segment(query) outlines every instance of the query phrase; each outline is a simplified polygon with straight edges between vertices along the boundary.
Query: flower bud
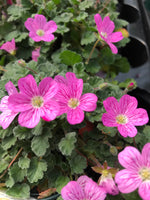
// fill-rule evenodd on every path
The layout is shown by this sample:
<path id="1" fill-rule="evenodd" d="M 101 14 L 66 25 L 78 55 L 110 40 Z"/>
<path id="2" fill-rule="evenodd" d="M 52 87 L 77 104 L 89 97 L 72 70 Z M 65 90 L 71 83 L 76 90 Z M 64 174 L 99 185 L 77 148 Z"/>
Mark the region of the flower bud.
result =
<path id="1" fill-rule="evenodd" d="M 110 146 L 110 152 L 113 156 L 117 156 L 118 155 L 118 151 L 116 147 L 114 146 Z"/>
<path id="2" fill-rule="evenodd" d="M 129 32 L 124 28 L 120 28 L 116 30 L 118 31 L 116 32 L 121 32 L 124 38 L 128 38 L 129 36 Z"/>
<path id="3" fill-rule="evenodd" d="M 18 60 L 18 64 L 23 67 L 27 66 L 26 65 L 26 63 L 23 59 L 19 59 L 21 60 Z"/>

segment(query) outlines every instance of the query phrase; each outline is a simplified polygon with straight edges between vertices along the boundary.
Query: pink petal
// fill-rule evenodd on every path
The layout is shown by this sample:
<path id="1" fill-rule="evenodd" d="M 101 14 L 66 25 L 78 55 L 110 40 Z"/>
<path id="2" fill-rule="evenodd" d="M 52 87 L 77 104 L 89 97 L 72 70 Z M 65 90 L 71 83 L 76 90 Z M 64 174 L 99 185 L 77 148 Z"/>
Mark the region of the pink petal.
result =
<path id="1" fill-rule="evenodd" d="M 29 128 L 33 128 L 39 123 L 40 119 L 40 110 L 38 109 L 31 109 L 20 113 L 19 118 L 18 116 L 18 121 L 21 126 Z"/>
<path id="2" fill-rule="evenodd" d="M 142 158 L 140 152 L 134 147 L 130 146 L 128 147 L 127 147 L 122 151 L 118 154 L 118 159 L 120 164 L 124 167 L 133 171 L 138 172 L 138 171 L 140 168 L 142 164 Z"/>
<path id="3" fill-rule="evenodd" d="M 34 23 L 34 19 L 32 18 L 28 18 L 25 22 L 24 24 L 26 28 L 30 31 L 35 32 L 39 29 L 38 28 L 37 24 Z"/>
<path id="4" fill-rule="evenodd" d="M 68 112 L 69 109 L 67 104 L 62 102 L 58 102 L 59 106 L 59 111 L 58 115 L 61 115 Z"/>
<path id="5" fill-rule="evenodd" d="M 72 125 L 81 123 L 84 119 L 84 113 L 81 109 L 77 107 L 78 108 L 72 109 L 70 109 L 67 114 L 67 120 L 71 125 L 72 123 Z"/>
<path id="6" fill-rule="evenodd" d="M 10 111 L 12 110 L 6 110 L 8 111 L 4 111 L 1 115 L 0 113 L 0 124 L 4 130 L 5 129 L 9 127 L 9 126 L 12 122 L 18 113 L 14 112 Z"/>
<path id="7" fill-rule="evenodd" d="M 42 28 L 46 25 L 47 21 L 45 16 L 43 15 L 36 14 L 34 17 L 34 23 L 36 23 L 38 27 L 38 29 L 44 29 Z"/>
<path id="8" fill-rule="evenodd" d="M 42 40 L 42 37 L 35 34 L 37 33 L 34 32 L 30 32 L 29 34 L 29 38 L 30 37 L 36 42 L 38 42 Z"/>
<path id="9" fill-rule="evenodd" d="M 83 191 L 79 184 L 75 181 L 70 181 L 66 186 L 62 188 L 61 193 L 61 197 L 62 195 L 63 200 L 81 200 L 85 199 L 85 196 Z"/>
<path id="10" fill-rule="evenodd" d="M 9 95 L 11 95 L 19 92 L 17 90 L 16 88 L 12 82 L 10 80 L 5 86 L 5 88 L 7 91 Z"/>
<path id="11" fill-rule="evenodd" d="M 106 191 L 101 187 L 97 185 L 94 181 L 91 180 L 86 183 L 84 191 L 85 191 L 85 199 L 92 200 L 104 200 L 106 197 Z"/>
<path id="12" fill-rule="evenodd" d="M 138 190 L 140 197 L 144 200 L 150 200 L 150 181 L 146 182 L 146 181 L 140 184 L 142 185 L 139 186 L 139 190 Z"/>
<path id="13" fill-rule="evenodd" d="M 105 39 L 106 42 L 109 46 L 113 54 L 117 54 L 118 52 L 118 50 L 116 46 L 110 42 L 109 42 L 106 40 Z"/>
<path id="14" fill-rule="evenodd" d="M 96 95 L 91 93 L 87 93 L 83 95 L 82 95 L 80 99 L 80 105 L 79 106 L 82 110 L 87 111 L 94 111 L 96 109 L 97 105 L 96 102 L 97 104 L 98 99 Z"/>
<path id="15" fill-rule="evenodd" d="M 41 40 L 45 41 L 46 42 L 52 42 L 50 41 L 54 40 L 54 35 L 50 33 L 45 33 L 42 37 L 41 35 Z"/>
<path id="16" fill-rule="evenodd" d="M 65 103 L 68 108 L 68 102 L 71 97 L 70 95 L 70 91 L 67 85 L 63 84 L 64 83 L 59 83 L 58 85 L 58 89 L 59 87 L 57 94 L 56 92 L 55 99 L 60 103 Z"/>
<path id="17" fill-rule="evenodd" d="M 119 113 L 119 104 L 117 100 L 115 99 L 117 98 L 112 97 L 108 97 L 107 99 L 103 101 L 103 103 L 105 110 L 109 113 L 114 116 L 114 115 L 118 115 Z"/>
<path id="18" fill-rule="evenodd" d="M 107 33 L 107 35 L 111 34 L 113 31 L 115 27 L 114 22 L 110 20 L 109 16 L 105 16 L 107 17 L 104 17 L 103 21 L 101 27 L 102 25 L 101 31 L 105 33 Z"/>
<path id="19" fill-rule="evenodd" d="M 112 115 L 108 113 L 104 113 L 102 116 L 102 121 L 104 126 L 113 127 L 119 126 L 118 125 L 116 122 L 116 116 Z"/>
<path id="20" fill-rule="evenodd" d="M 12 50 L 16 50 L 15 43 L 15 41 L 13 37 L 12 41 L 4 43 L 1 47 L 0 49 L 2 49 L 10 53 Z"/>
<path id="21" fill-rule="evenodd" d="M 121 32 L 115 32 L 111 34 L 108 38 L 109 42 L 113 43 L 118 42 L 123 39 L 123 36 Z"/>
<path id="22" fill-rule="evenodd" d="M 45 78 L 40 82 L 39 86 L 39 90 L 40 96 L 42 96 L 44 99 L 44 101 L 48 101 L 57 93 L 58 89 L 58 85 L 56 81 L 54 81 L 51 77 L 47 77 Z"/>
<path id="23" fill-rule="evenodd" d="M 129 121 L 136 126 L 141 126 L 147 123 L 148 123 L 149 119 L 148 115 L 146 110 L 142 108 L 139 108 L 132 112 L 131 115 L 129 117 Z"/>
<path id="24" fill-rule="evenodd" d="M 126 115 L 133 112 L 137 107 L 138 102 L 137 102 L 136 98 L 128 95 L 123 95 L 120 100 L 119 104 L 120 108 L 122 114 L 126 114 Z"/>
<path id="25" fill-rule="evenodd" d="M 128 137 L 127 136 L 131 137 L 135 137 L 137 133 L 137 129 L 136 128 L 133 124 L 128 123 L 126 124 L 119 124 L 118 126 L 118 130 L 120 134 L 124 137 Z"/>
<path id="26" fill-rule="evenodd" d="M 57 24 L 52 20 L 48 22 L 47 22 L 44 27 L 45 28 L 43 28 L 45 32 L 52 33 L 56 31 L 57 29 Z"/>
<path id="27" fill-rule="evenodd" d="M 67 85 L 67 81 L 63 76 L 59 75 L 55 76 L 54 80 L 59 83 L 63 83 L 63 84 Z"/>
<path id="28" fill-rule="evenodd" d="M 120 191 L 120 192 L 125 193 L 130 193 L 137 189 L 141 183 L 141 180 L 138 174 L 138 170 L 137 172 L 130 171 L 126 169 L 119 171 L 116 175 L 115 177 L 115 181 L 118 185 L 118 187 Z"/>
<path id="29" fill-rule="evenodd" d="M 30 97 L 36 96 L 40 94 L 39 93 L 37 85 L 35 80 L 33 76 L 31 75 L 27 75 L 26 77 L 22 78 L 20 78 L 18 82 L 18 86 L 20 90 L 20 92 Z"/>
<path id="30" fill-rule="evenodd" d="M 9 105 L 8 103 L 9 109 L 10 109 L 16 112 L 20 112 L 28 110 L 32 108 L 31 100 L 32 99 L 27 96 L 23 94 L 13 94 L 15 95 L 11 95 L 8 100 Z"/>
<path id="31" fill-rule="evenodd" d="M 101 30 L 102 23 L 102 19 L 100 15 L 100 14 L 96 14 L 94 17 L 97 28 L 100 34 Z"/>
<path id="32" fill-rule="evenodd" d="M 73 81 L 76 81 L 80 79 L 77 79 L 75 73 L 71 72 L 67 72 L 66 74 L 66 78 L 68 82 L 68 84 Z"/>
<path id="33" fill-rule="evenodd" d="M 84 191 L 85 186 L 89 180 L 93 180 L 92 179 L 85 175 L 80 176 L 77 180 L 78 184 L 82 187 L 83 191 Z"/>
<path id="34" fill-rule="evenodd" d="M 43 120 L 48 121 L 54 120 L 57 116 L 59 112 L 59 104 L 57 102 L 50 100 L 44 105 L 44 106 L 40 108 L 40 110 L 41 114 L 40 114 L 43 119 Z"/>
<path id="35" fill-rule="evenodd" d="M 75 98 L 79 99 L 81 96 L 83 88 L 83 80 L 81 79 L 79 79 L 75 81 L 72 80 L 72 82 L 68 83 L 69 85 L 68 84 L 70 96 L 71 98 Z"/>
<path id="36" fill-rule="evenodd" d="M 145 144 L 142 150 L 142 155 L 143 163 L 144 165 L 149 167 L 150 165 L 150 143 L 146 143 L 148 144 Z"/>
<path id="37" fill-rule="evenodd" d="M 0 107 L 0 111 L 4 111 L 8 110 L 8 100 L 9 96 L 4 96 L 1 100 Z"/>

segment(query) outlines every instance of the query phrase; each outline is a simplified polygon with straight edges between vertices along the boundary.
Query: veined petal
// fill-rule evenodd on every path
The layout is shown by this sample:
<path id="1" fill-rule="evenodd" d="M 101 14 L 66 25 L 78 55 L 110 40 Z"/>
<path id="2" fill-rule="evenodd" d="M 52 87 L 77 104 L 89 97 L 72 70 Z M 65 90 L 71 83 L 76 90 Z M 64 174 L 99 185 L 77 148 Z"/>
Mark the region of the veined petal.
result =
<path id="1" fill-rule="evenodd" d="M 89 180 L 93 180 L 92 179 L 85 175 L 81 176 L 77 179 L 77 181 L 82 188 L 84 192 L 84 190 L 85 186 Z"/>
<path id="2" fill-rule="evenodd" d="M 19 118 L 18 116 L 18 121 L 20 125 L 21 126 L 29 128 L 33 128 L 39 123 L 40 119 L 40 113 L 39 109 L 31 109 L 20 113 Z"/>
<path id="3" fill-rule="evenodd" d="M 20 78 L 18 82 L 18 86 L 20 90 L 20 93 L 24 94 L 30 97 L 32 97 L 38 95 L 39 95 L 39 93 L 37 85 L 35 80 L 33 76 L 31 75 L 27 75 L 26 77 L 22 78 Z"/>
<path id="4" fill-rule="evenodd" d="M 66 103 L 64 104 L 68 105 L 68 102 L 71 97 L 69 87 L 66 85 L 62 83 L 58 83 L 58 89 L 59 87 L 58 91 L 54 97 L 57 101 L 61 103 Z"/>
<path id="5" fill-rule="evenodd" d="M 70 95 L 71 98 L 75 98 L 79 99 L 81 97 L 83 88 L 83 80 L 81 79 L 77 79 L 79 80 L 74 80 L 76 81 L 72 80 L 71 82 L 68 82 L 68 86 Z"/>
<path id="6" fill-rule="evenodd" d="M 150 143 L 146 143 L 148 144 L 145 144 L 142 150 L 142 156 L 143 164 L 146 166 L 150 167 Z"/>
<path id="7" fill-rule="evenodd" d="M 120 134 L 124 137 L 128 137 L 127 136 L 131 137 L 135 137 L 137 133 L 137 131 L 136 127 L 132 124 L 130 124 L 130 122 L 126 124 L 119 124 L 118 126 L 118 130 Z"/>
<path id="8" fill-rule="evenodd" d="M 47 22 L 44 27 L 44 31 L 50 33 L 52 33 L 56 31 L 57 29 L 57 24 L 52 20 L 48 22 Z"/>
<path id="9" fill-rule="evenodd" d="M 112 43 L 118 42 L 123 39 L 123 36 L 121 32 L 116 32 L 112 33 L 110 36 L 109 34 L 108 41 Z"/>
<path id="10" fill-rule="evenodd" d="M 71 72 L 67 72 L 66 74 L 66 78 L 69 85 L 72 81 L 76 81 L 80 79 L 77 79 L 75 73 Z"/>
<path id="11" fill-rule="evenodd" d="M 140 196 L 143 200 L 149 200 L 150 198 L 150 181 L 146 182 L 147 181 L 143 182 L 140 184 L 138 192 Z"/>
<path id="12" fill-rule="evenodd" d="M 59 104 L 57 102 L 50 100 L 44 105 L 44 106 L 40 108 L 40 114 L 43 119 L 43 120 L 48 121 L 54 120 L 57 116 L 59 112 Z"/>
<path id="13" fill-rule="evenodd" d="M 106 111 L 112 115 L 113 115 L 117 116 L 119 113 L 119 104 L 116 98 L 114 97 L 108 97 L 107 99 L 103 101 L 103 104 Z"/>
<path id="14" fill-rule="evenodd" d="M 90 180 L 86 183 L 84 191 L 85 193 L 85 199 L 92 200 L 104 200 L 106 197 L 106 193 L 105 189 L 97 185 L 97 183 L 93 182 L 95 181 Z"/>
<path id="15" fill-rule="evenodd" d="M 0 107 L 0 111 L 3 111 L 8 110 L 8 100 L 9 96 L 4 96 L 1 100 Z"/>
<path id="16" fill-rule="evenodd" d="M 113 54 L 117 54 L 118 52 L 118 50 L 116 46 L 107 40 L 105 40 L 106 42 L 109 46 Z"/>
<path id="17" fill-rule="evenodd" d="M 142 158 L 140 153 L 135 147 L 129 146 L 130 147 L 125 147 L 125 149 L 118 154 L 118 159 L 120 164 L 124 167 L 133 171 L 138 172 L 138 171 L 142 165 Z"/>
<path id="18" fill-rule="evenodd" d="M 102 121 L 104 126 L 113 127 L 119 126 L 118 125 L 116 122 L 116 116 L 112 115 L 108 113 L 104 113 L 102 116 Z"/>
<path id="19" fill-rule="evenodd" d="M 20 93 L 12 95 L 8 98 L 8 105 L 9 109 L 10 109 L 16 112 L 20 112 L 28 110 L 32 108 L 31 99 L 27 96 L 23 94 L 18 94 Z"/>
<path id="20" fill-rule="evenodd" d="M 138 173 L 137 173 L 126 169 L 122 170 L 118 172 L 117 173 L 115 177 L 115 181 L 118 185 L 118 187 L 120 191 L 120 192 L 125 193 L 130 193 L 137 189 L 140 185 L 141 183 L 141 179 L 138 174 Z"/>
<path id="21" fill-rule="evenodd" d="M 58 89 L 58 85 L 56 81 L 54 81 L 51 77 L 47 77 L 45 78 L 40 82 L 39 86 L 39 90 L 40 96 L 42 96 L 46 102 L 47 101 L 48 101 L 57 93 Z"/>
<path id="22" fill-rule="evenodd" d="M 9 95 L 9 96 L 13 94 L 18 93 L 17 89 L 16 88 L 12 82 L 10 80 L 5 86 L 5 88 L 7 91 Z"/>
<path id="23" fill-rule="evenodd" d="M 101 25 L 102 27 L 102 19 L 100 15 L 101 14 L 96 14 L 94 17 L 95 22 L 99 33 L 101 32 L 101 27 L 102 29 Z"/>
<path id="24" fill-rule="evenodd" d="M 35 32 L 30 32 L 29 34 L 29 38 L 30 37 L 36 42 L 38 42 L 42 40 L 42 37 L 37 35 Z"/>
<path id="25" fill-rule="evenodd" d="M 48 42 L 52 41 L 53 39 L 54 41 L 54 37 L 55 38 L 53 34 L 49 33 L 46 32 L 42 37 L 41 35 L 41 40 Z"/>
<path id="26" fill-rule="evenodd" d="M 95 94 L 89 93 L 85 93 L 87 94 L 82 95 L 80 99 L 80 105 L 79 106 L 82 110 L 87 111 L 94 111 L 95 110 L 97 105 L 96 104 L 98 100 L 97 96 Z"/>
<path id="27" fill-rule="evenodd" d="M 8 111 L 4 111 L 1 115 L 0 113 L 0 124 L 4 130 L 5 129 L 9 127 L 9 126 L 12 122 L 18 113 L 14 112 L 10 111 L 12 110 L 6 110 Z"/>
<path id="28" fill-rule="evenodd" d="M 47 21 L 45 16 L 43 15 L 36 14 L 34 17 L 34 23 L 36 23 L 37 24 L 39 29 L 44 29 L 42 28 L 46 25 Z"/>
<path id="29" fill-rule="evenodd" d="M 68 113 L 67 114 L 67 120 L 71 125 L 72 123 L 72 125 L 81 123 L 84 119 L 84 113 L 81 109 L 77 107 L 78 108 L 73 109 L 69 109 Z"/>
<path id="30" fill-rule="evenodd" d="M 148 115 L 146 110 L 142 108 L 139 108 L 135 110 L 128 116 L 130 122 L 136 126 L 141 126 L 147 123 L 148 123 L 149 119 Z"/>
<path id="31" fill-rule="evenodd" d="M 101 27 L 102 25 L 101 31 L 107 33 L 107 35 L 110 35 L 113 31 L 115 27 L 114 22 L 110 20 L 109 16 L 105 16 L 107 17 L 104 17 L 103 21 Z"/>
<path id="32" fill-rule="evenodd" d="M 34 19 L 33 18 L 29 18 L 24 22 L 26 23 L 24 23 L 26 28 L 30 31 L 32 31 L 36 32 L 38 29 L 37 25 L 34 23 Z"/>
<path id="33" fill-rule="evenodd" d="M 59 75 L 55 76 L 54 80 L 59 83 L 63 83 L 63 84 L 67 85 L 67 81 L 63 76 Z"/>
<path id="34" fill-rule="evenodd" d="M 83 191 L 79 184 L 75 181 L 70 181 L 66 186 L 62 188 L 61 193 L 61 197 L 62 195 L 63 200 L 81 200 L 85 199 L 85 196 Z"/>

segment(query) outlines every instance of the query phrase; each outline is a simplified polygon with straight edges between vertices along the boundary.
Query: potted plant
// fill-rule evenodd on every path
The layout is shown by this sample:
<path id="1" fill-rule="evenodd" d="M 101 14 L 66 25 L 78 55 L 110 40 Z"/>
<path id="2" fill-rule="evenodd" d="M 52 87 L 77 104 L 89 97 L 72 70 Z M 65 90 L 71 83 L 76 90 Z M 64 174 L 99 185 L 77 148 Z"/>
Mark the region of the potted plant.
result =
<path id="1" fill-rule="evenodd" d="M 135 80 L 129 80 L 119 83 L 113 79 L 120 72 L 127 72 L 130 66 L 126 58 L 118 54 L 118 47 L 125 46 L 129 39 L 125 36 L 129 33 L 122 27 L 127 25 L 126 21 L 117 18 L 118 14 L 116 10 L 117 1 L 113 0 L 109 1 L 71 0 L 62 1 L 58 0 L 46 1 L 23 0 L 21 1 L 12 1 L 12 5 L 2 4 L 3 12 L 0 31 L 1 35 L 1 57 L 0 62 L 1 66 L 0 95 L 1 99 L 0 108 L 0 140 L 0 188 L 8 195 L 2 198 L 27 199 L 31 197 L 38 199 L 78 199 L 91 199 L 90 193 L 95 199 L 141 199 L 135 190 L 139 187 L 141 198 L 146 198 L 141 191 L 142 183 L 149 180 L 149 167 L 146 160 L 148 155 L 149 141 L 148 133 L 149 131 L 147 111 L 142 108 L 137 108 L 137 99 L 126 93 L 136 87 Z M 125 189 L 121 183 L 128 185 L 128 181 L 123 179 L 121 165 L 128 170 L 127 177 L 134 167 L 135 158 L 138 158 L 140 169 L 136 188 Z M 145 154 L 140 155 L 136 148 L 141 150 L 143 146 Z M 129 162 L 125 163 L 123 156 L 127 158 L 129 152 Z M 142 155 L 145 159 L 144 168 L 141 163 Z M 132 160 L 131 171 L 127 166 Z M 134 178 L 137 173 L 137 169 L 133 173 Z M 135 182 L 131 175 L 131 182 Z"/>

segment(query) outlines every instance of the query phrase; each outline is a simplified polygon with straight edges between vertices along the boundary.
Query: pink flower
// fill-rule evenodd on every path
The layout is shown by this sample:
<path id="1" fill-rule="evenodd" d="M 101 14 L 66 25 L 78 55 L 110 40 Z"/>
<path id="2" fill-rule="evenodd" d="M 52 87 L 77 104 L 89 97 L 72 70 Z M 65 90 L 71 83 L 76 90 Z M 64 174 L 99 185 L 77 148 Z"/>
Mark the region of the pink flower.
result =
<path id="1" fill-rule="evenodd" d="M 13 3 L 12 0 L 7 0 L 7 4 L 10 5 L 14 4 Z"/>
<path id="2" fill-rule="evenodd" d="M 36 126 L 39 122 L 41 116 L 44 120 L 49 121 L 54 120 L 58 114 L 59 110 L 59 106 L 58 103 L 53 100 L 52 101 L 53 96 L 57 93 L 58 87 L 57 83 L 50 77 L 47 77 L 42 80 L 38 87 L 33 76 L 31 75 L 27 75 L 26 77 L 22 78 L 20 78 L 18 82 L 18 86 L 20 90 L 20 93 L 11 95 L 8 100 L 9 104 L 9 108 L 11 109 L 15 112 L 21 112 L 18 119 L 20 125 L 28 128 L 32 128 Z"/>
<path id="3" fill-rule="evenodd" d="M 138 192 L 140 196 L 143 200 L 150 200 L 150 142 L 143 146 L 142 153 L 141 153 L 135 148 L 130 146 L 125 148 L 122 152 L 119 153 L 118 158 L 119 161 L 122 166 L 126 168 L 120 171 L 116 174 L 115 180 L 118 185 L 119 190 L 123 193 L 130 193 L 137 189 L 138 187 Z"/>
<path id="4" fill-rule="evenodd" d="M 36 49 L 32 51 L 32 61 L 33 59 L 36 63 L 38 60 L 39 55 L 40 57 L 40 51 L 41 47 L 37 48 Z"/>
<path id="5" fill-rule="evenodd" d="M 70 181 L 66 186 L 62 188 L 61 193 L 63 199 L 66 200 L 85 200 L 83 199 L 90 200 L 104 200 L 106 197 L 106 193 L 104 189 L 96 184 L 93 180 L 86 176 L 82 176 L 76 181 Z"/>
<path id="6" fill-rule="evenodd" d="M 53 21 L 52 20 L 47 22 L 46 17 L 42 15 L 36 14 L 33 20 L 33 18 L 28 18 L 25 23 L 25 27 L 30 31 L 29 33 L 29 37 L 30 37 L 36 42 L 43 41 L 41 40 L 48 42 L 52 41 L 53 39 L 54 41 L 54 36 L 55 35 L 51 34 L 57 30 L 57 26 L 55 22 Z"/>
<path id="7" fill-rule="evenodd" d="M 16 53 L 15 39 L 13 37 L 12 41 L 4 43 L 0 48 L 1 49 L 5 50 L 6 51 L 12 55 L 15 55 Z"/>
<path id="8" fill-rule="evenodd" d="M 125 96 L 122 96 L 119 102 L 113 97 L 108 97 L 103 103 L 105 108 L 107 112 L 102 115 L 102 121 L 105 126 L 112 127 L 116 127 L 119 129 L 118 130 L 123 137 L 128 137 L 126 136 L 133 137 L 137 134 L 137 130 L 135 126 L 141 126 L 145 124 L 149 121 L 148 115 L 146 110 L 141 108 L 137 108 L 138 103 L 135 97 L 132 97 L 128 95 L 123 95 Z"/>
<path id="9" fill-rule="evenodd" d="M 11 81 L 9 81 L 5 86 L 6 89 L 9 95 L 2 98 L 0 105 L 0 111 L 2 111 L 2 113 L 0 115 L 0 124 L 4 130 L 5 129 L 11 124 L 11 123 L 14 119 L 18 113 L 19 112 L 15 112 L 10 109 L 9 110 L 8 103 L 8 99 L 9 97 L 10 96 L 14 94 L 17 94 L 18 93 L 17 90 Z"/>
<path id="10" fill-rule="evenodd" d="M 111 49 L 112 53 L 117 54 L 118 51 L 116 47 L 113 43 L 117 42 L 123 39 L 123 36 L 121 32 L 114 32 L 113 34 L 113 32 L 115 28 L 114 22 L 110 20 L 109 16 L 104 17 L 103 22 L 101 17 L 100 14 L 96 14 L 94 17 L 95 21 L 100 37 L 100 39 L 101 39 L 107 43 Z"/>
<path id="11" fill-rule="evenodd" d="M 82 111 L 89 111 L 87 112 L 93 111 L 95 110 L 97 105 L 96 104 L 98 99 L 96 95 L 91 93 L 87 93 L 83 95 L 82 96 L 83 84 L 83 80 L 81 79 L 77 79 L 74 73 L 70 72 L 67 72 L 66 75 L 66 79 L 63 77 L 59 75 L 55 77 L 55 79 L 59 84 L 59 90 L 55 97 L 56 101 L 58 102 L 60 106 L 60 110 L 59 115 L 64 114 L 62 113 L 67 113 L 67 119 L 70 124 L 76 124 L 81 123 L 84 119 L 84 112 Z"/>

